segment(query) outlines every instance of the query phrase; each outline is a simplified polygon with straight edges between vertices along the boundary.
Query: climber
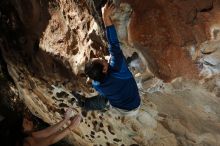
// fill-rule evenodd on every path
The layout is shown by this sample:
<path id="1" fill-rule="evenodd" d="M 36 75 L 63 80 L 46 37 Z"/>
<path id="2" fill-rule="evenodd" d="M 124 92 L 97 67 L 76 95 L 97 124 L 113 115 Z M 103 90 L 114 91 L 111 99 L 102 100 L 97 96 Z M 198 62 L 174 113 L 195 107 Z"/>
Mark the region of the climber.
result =
<path id="1" fill-rule="evenodd" d="M 58 123 L 45 129 L 39 131 L 33 132 L 32 131 L 33 127 L 33 123 L 27 119 L 24 118 L 23 123 L 23 131 L 27 136 L 21 141 L 17 141 L 17 144 L 15 145 L 22 145 L 23 142 L 23 146 L 48 146 L 53 144 L 64 138 L 67 135 L 80 124 L 81 116 L 79 115 L 74 116 L 74 118 L 72 119 L 70 124 L 65 128 L 62 127 L 66 124 L 68 124 L 69 119 L 71 118 L 71 114 L 72 110 L 70 109 L 67 110 L 67 111 L 64 119 Z"/>
<path id="2" fill-rule="evenodd" d="M 134 78 L 132 74 L 127 67 L 126 60 L 121 50 L 115 27 L 114 26 L 110 17 L 115 9 L 114 4 L 107 3 L 102 10 L 102 15 L 104 23 L 106 28 L 107 38 L 109 45 L 109 52 L 111 56 L 109 63 L 106 60 L 98 58 L 93 59 L 86 63 L 85 68 L 85 73 L 89 78 L 93 80 L 92 84 L 94 88 L 98 91 L 99 95 L 94 97 L 89 98 L 85 98 L 81 95 L 77 93 L 74 94 L 78 101 L 78 104 L 87 110 L 102 110 L 108 107 L 109 103 L 111 108 L 118 111 L 123 115 L 135 115 L 133 113 L 137 113 L 140 105 L 140 98 L 137 85 Z"/>

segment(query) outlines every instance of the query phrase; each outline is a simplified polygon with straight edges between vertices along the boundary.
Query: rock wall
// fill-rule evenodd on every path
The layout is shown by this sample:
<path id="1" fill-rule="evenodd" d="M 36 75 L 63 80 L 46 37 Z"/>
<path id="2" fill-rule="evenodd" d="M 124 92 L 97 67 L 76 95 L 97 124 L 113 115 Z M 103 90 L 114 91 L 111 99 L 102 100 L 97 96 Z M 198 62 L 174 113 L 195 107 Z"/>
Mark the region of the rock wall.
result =
<path id="1" fill-rule="evenodd" d="M 215 16 L 218 12 L 217 10 L 219 6 L 217 2 L 212 0 L 196 1 L 192 1 L 188 0 L 186 1 L 176 0 L 172 1 L 156 0 L 141 1 L 143 0 L 135 1 L 124 0 L 121 2 L 126 2 L 130 4 L 133 11 L 128 28 L 128 43 L 132 45 L 140 51 L 148 62 L 152 72 L 158 77 L 166 81 L 170 81 L 176 77 L 185 76 L 191 78 L 196 78 L 199 71 L 197 67 L 194 63 L 196 63 L 196 59 L 199 51 L 199 47 L 198 45 L 205 41 L 210 39 L 210 35 L 214 32 L 210 32 L 210 28 L 214 23 L 210 21 L 217 19 Z"/>
<path id="2" fill-rule="evenodd" d="M 112 18 L 116 26 L 123 51 L 126 57 L 135 59 L 129 65 L 137 81 L 142 99 L 142 105 L 139 114 L 135 117 L 122 117 L 113 111 L 101 112 L 96 111 L 85 113 L 75 104 L 76 98 L 70 93 L 75 90 L 87 96 L 98 94 L 86 84 L 86 78 L 83 72 L 85 61 L 94 57 L 106 57 L 108 53 L 100 9 L 106 1 L 86 0 L 82 1 L 74 0 L 13 0 L 9 1 L 3 0 L 0 4 L 0 13 L 1 27 L 0 46 L 3 57 L 7 64 L 9 73 L 15 82 L 20 97 L 34 114 L 49 124 L 57 123 L 62 118 L 66 108 L 71 107 L 83 115 L 83 120 L 79 128 L 72 132 L 68 139 L 72 144 L 79 146 L 99 145 L 116 146 L 138 145 L 142 146 L 149 145 L 153 146 L 202 145 L 216 146 L 220 144 L 219 139 L 220 135 L 219 126 L 220 119 L 219 96 L 220 89 L 219 78 L 220 66 L 219 49 L 219 7 L 220 2 L 216 0 L 172 0 L 168 1 L 158 0 L 150 0 L 146 1 L 140 0 L 132 1 L 128 0 L 114 1 L 117 8 Z"/>

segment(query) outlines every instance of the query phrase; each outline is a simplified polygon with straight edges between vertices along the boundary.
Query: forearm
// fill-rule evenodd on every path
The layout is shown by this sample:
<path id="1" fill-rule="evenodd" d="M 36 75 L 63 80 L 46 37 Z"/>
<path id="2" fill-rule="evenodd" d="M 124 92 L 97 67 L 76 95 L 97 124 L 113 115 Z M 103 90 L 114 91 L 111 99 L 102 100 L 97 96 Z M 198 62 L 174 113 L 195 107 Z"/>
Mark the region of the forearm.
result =
<path id="1" fill-rule="evenodd" d="M 38 138 L 49 137 L 47 136 L 54 134 L 52 133 L 56 133 L 60 129 L 62 128 L 64 124 L 66 124 L 68 120 L 65 119 L 61 121 L 60 122 L 45 129 L 35 132 L 32 133 L 32 136 Z"/>
<path id="2" fill-rule="evenodd" d="M 65 128 L 65 129 L 53 134 L 54 135 L 52 135 L 48 137 L 47 136 L 46 143 L 49 145 L 51 145 L 59 141 L 69 134 L 71 131 L 69 128 Z"/>
<path id="3" fill-rule="evenodd" d="M 118 38 L 116 30 L 114 25 L 112 25 L 107 27 L 106 28 L 106 33 L 108 42 L 110 46 L 109 47 L 109 51 L 112 56 L 116 56 L 117 54 L 121 52 L 120 44 Z"/>
<path id="4" fill-rule="evenodd" d="M 106 27 L 106 33 L 109 45 L 109 49 L 108 50 L 111 55 L 110 64 L 114 69 L 119 71 L 120 70 L 123 59 L 123 55 L 118 38 L 116 30 L 114 25 L 113 25 Z"/>

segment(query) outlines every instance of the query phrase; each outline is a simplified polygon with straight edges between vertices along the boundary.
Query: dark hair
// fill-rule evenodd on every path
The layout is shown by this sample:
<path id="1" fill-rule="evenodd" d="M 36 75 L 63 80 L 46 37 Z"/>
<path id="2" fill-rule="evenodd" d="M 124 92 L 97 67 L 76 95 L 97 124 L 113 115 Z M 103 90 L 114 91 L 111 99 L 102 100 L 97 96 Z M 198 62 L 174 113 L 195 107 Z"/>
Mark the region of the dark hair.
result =
<path id="1" fill-rule="evenodd" d="M 90 62 L 86 63 L 85 68 L 85 74 L 89 76 L 89 78 L 93 79 L 93 80 L 101 82 L 104 80 L 105 74 L 103 72 L 103 64 L 99 63 L 101 62 L 95 61 L 88 61 Z"/>

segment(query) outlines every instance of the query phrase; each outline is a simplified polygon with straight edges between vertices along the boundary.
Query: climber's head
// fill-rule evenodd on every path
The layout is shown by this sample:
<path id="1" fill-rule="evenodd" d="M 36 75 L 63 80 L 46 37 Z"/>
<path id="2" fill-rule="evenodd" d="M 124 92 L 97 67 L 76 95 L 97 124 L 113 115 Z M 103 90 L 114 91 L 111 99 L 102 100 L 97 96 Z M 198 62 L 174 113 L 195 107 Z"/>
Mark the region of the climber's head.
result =
<path id="1" fill-rule="evenodd" d="M 91 60 L 87 63 L 86 62 L 85 69 L 85 74 L 89 76 L 88 77 L 96 81 L 102 82 L 108 71 L 108 62 L 106 60 L 97 58 L 95 58 Z"/>

